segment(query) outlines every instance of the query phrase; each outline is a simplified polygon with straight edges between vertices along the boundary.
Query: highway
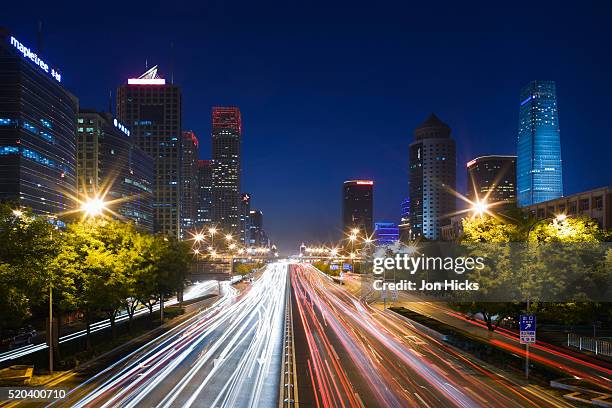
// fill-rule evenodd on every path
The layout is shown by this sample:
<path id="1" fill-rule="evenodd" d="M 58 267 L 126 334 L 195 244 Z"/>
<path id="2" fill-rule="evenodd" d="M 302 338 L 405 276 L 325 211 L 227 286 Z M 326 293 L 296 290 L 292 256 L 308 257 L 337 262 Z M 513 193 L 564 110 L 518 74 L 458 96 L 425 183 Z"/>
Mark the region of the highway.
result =
<path id="1" fill-rule="evenodd" d="M 521 357 L 525 358 L 525 346 L 520 344 L 518 332 L 499 327 L 492 334 L 487 328 L 483 321 L 476 319 L 470 319 L 461 313 L 453 310 L 442 302 L 434 302 L 424 301 L 418 295 L 399 291 L 397 301 L 391 302 L 393 306 L 401 306 L 476 336 L 480 337 L 481 341 L 487 342 Z M 538 339 L 536 344 L 530 346 L 530 359 L 538 363 L 575 377 L 580 378 L 604 388 L 610 389 L 612 382 L 612 370 L 609 363 L 595 359 L 588 355 L 576 352 L 550 344 Z M 370 286 L 370 282 L 357 275 L 352 275 L 351 279 L 357 282 L 350 282 L 355 286 L 365 285 Z M 366 288 L 365 292 L 374 293 Z M 380 300 L 378 306 L 382 307 Z"/>
<path id="2" fill-rule="evenodd" d="M 0 363 L 6 361 L 16 359 L 32 353 L 47 349 L 48 345 L 44 343 L 39 343 L 31 344 L 1 353 L 0 354 Z M 190 286 L 185 290 L 184 297 L 184 301 L 186 301 L 199 298 L 218 288 L 218 281 L 203 281 Z M 61 344 L 86 336 L 86 330 L 79 330 L 60 337 L 58 342 Z M 110 322 L 108 318 L 91 324 L 91 333 L 110 328 Z M 121 311 L 116 318 L 116 324 L 126 323 L 129 318 L 126 311 Z M 134 312 L 134 318 L 150 313 L 147 308 L 141 308 Z M 173 298 L 165 302 L 165 306 L 171 306 L 178 303 L 177 299 Z M 159 310 L 159 304 L 153 305 L 153 311 Z M 38 335 L 39 338 L 44 339 L 44 336 Z"/>
<path id="3" fill-rule="evenodd" d="M 222 286 L 223 295 L 214 305 L 192 317 L 114 364 L 71 391 L 67 399 L 53 406 L 88 407 L 233 407 L 272 407 L 278 404 L 285 303 L 287 292 L 287 264 L 278 263 L 268 265 L 261 275 L 241 293 L 227 283 Z"/>
<path id="4" fill-rule="evenodd" d="M 563 400 L 544 392 L 539 388 L 515 382 L 498 371 L 421 332 L 404 320 L 388 311 L 378 310 L 361 301 L 309 264 L 291 265 L 291 281 L 296 307 L 295 318 L 302 326 L 303 339 L 296 339 L 296 348 L 308 348 L 307 361 L 298 380 L 301 384 L 300 397 L 306 401 L 302 388 L 312 391 L 312 407 L 470 407 L 561 407 L 572 406 Z"/>

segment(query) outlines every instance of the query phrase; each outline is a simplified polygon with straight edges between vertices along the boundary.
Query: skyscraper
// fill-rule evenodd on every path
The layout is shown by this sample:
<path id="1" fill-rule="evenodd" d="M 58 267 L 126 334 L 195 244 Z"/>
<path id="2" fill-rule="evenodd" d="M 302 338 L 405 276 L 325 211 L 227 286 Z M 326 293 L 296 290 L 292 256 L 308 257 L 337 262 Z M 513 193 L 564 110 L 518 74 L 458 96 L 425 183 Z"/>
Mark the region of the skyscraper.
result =
<path id="1" fill-rule="evenodd" d="M 119 87 L 117 97 L 117 113 L 120 121 L 129 126 L 134 142 L 154 160 L 155 177 L 153 205 L 154 217 L 154 231 L 179 237 L 180 229 L 182 192 L 181 187 L 182 159 L 181 116 L 181 93 L 179 87 L 168 83 L 158 75 L 158 70 L 155 66 L 139 77 L 128 79 L 128 83 Z"/>
<path id="2" fill-rule="evenodd" d="M 251 246 L 268 246 L 268 239 L 264 229 L 263 228 L 263 213 L 259 210 L 255 209 L 249 211 L 249 240 L 248 244 Z"/>
<path id="3" fill-rule="evenodd" d="M 248 244 L 249 239 L 250 221 L 250 204 L 251 198 L 250 194 L 246 193 L 241 193 L 240 212 L 240 241 L 244 244 Z"/>
<path id="4" fill-rule="evenodd" d="M 153 230 L 153 213 L 151 205 L 153 194 L 152 188 L 154 176 L 152 159 L 133 143 L 130 130 L 110 114 L 88 109 L 80 109 L 78 117 L 77 135 L 78 191 L 79 200 L 83 201 L 93 197 L 103 197 L 112 213 L 134 222 L 138 227 L 148 231 Z"/>
<path id="5" fill-rule="evenodd" d="M 343 183 L 342 210 L 343 232 L 348 233 L 352 228 L 357 228 L 369 235 L 373 233 L 373 188 L 374 182 L 371 180 L 348 180 Z"/>
<path id="6" fill-rule="evenodd" d="M 242 130 L 240 110 L 236 107 L 213 107 L 212 112 L 212 221 L 225 232 L 238 234 L 240 226 L 240 153 Z"/>
<path id="7" fill-rule="evenodd" d="M 182 168 L 183 166 L 182 177 L 182 199 L 181 226 L 182 230 L 181 235 L 184 239 L 187 231 L 195 227 L 197 216 L 199 191 L 198 188 L 198 162 L 199 152 L 198 139 L 193 131 L 184 131 L 182 134 L 183 145 Z"/>
<path id="8" fill-rule="evenodd" d="M 400 239 L 404 242 L 408 242 L 411 238 L 410 210 L 410 201 L 408 197 L 402 201 L 400 208 L 401 212 L 400 217 L 400 222 L 398 226 L 400 235 Z"/>
<path id="9" fill-rule="evenodd" d="M 62 78 L 57 68 L 51 66 L 33 51 L 4 29 L 0 29 L 0 200 L 14 200 L 16 205 L 32 208 L 34 213 L 45 215 L 57 214 L 76 208 L 76 127 L 78 107 L 78 100 L 61 85 Z"/>
<path id="10" fill-rule="evenodd" d="M 516 203 L 516 156 L 498 155 L 488 155 L 475 158 L 467 163 L 467 198 L 474 202 L 478 200 L 482 201 L 486 199 L 486 203 L 495 203 L 499 202 Z"/>
<path id="11" fill-rule="evenodd" d="M 450 136 L 451 128 L 432 113 L 429 118 L 414 131 L 414 140 L 409 147 L 409 178 L 410 222 L 414 238 L 422 236 L 428 239 L 437 240 L 440 236 L 440 227 L 449 223 L 449 216 L 456 210 L 455 197 L 450 190 L 455 190 L 456 182 L 456 149 L 454 140 Z"/>
<path id="12" fill-rule="evenodd" d="M 211 214 L 212 168 L 211 160 L 198 160 L 197 166 L 198 170 L 198 204 L 196 225 L 199 229 L 211 223 Z"/>
<path id="13" fill-rule="evenodd" d="M 522 207 L 558 198 L 563 195 L 561 148 L 555 81 L 532 81 L 523 88 L 520 93 L 517 170 L 518 205 Z"/>

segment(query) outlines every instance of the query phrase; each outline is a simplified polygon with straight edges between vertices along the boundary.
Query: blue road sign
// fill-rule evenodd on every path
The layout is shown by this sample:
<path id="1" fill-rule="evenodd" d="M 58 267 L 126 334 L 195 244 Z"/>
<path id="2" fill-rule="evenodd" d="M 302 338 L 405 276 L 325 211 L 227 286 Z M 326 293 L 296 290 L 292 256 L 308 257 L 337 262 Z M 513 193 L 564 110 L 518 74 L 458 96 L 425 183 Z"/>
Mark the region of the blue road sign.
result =
<path id="1" fill-rule="evenodd" d="M 536 319 L 535 315 L 520 315 L 519 321 L 520 339 L 520 343 L 525 344 L 536 343 Z"/>
<path id="2" fill-rule="evenodd" d="M 337 270 L 339 269 L 339 265 L 335 264 L 331 264 L 330 267 L 331 270 Z"/>
<path id="3" fill-rule="evenodd" d="M 343 266 L 343 270 L 348 271 L 352 270 L 352 268 L 351 264 L 344 263 Z"/>

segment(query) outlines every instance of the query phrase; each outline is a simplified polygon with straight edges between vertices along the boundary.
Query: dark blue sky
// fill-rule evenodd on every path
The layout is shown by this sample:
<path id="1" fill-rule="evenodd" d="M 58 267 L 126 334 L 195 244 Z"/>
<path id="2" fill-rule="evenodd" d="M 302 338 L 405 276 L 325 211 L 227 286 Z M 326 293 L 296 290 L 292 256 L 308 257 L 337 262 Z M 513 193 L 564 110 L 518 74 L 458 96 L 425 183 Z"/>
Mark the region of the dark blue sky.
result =
<path id="1" fill-rule="evenodd" d="M 3 5 L 1 24 L 5 25 L 23 42 L 35 46 L 37 20 L 44 20 L 44 57 L 62 70 L 64 85 L 79 97 L 82 106 L 107 109 L 109 93 L 129 77 L 144 72 L 145 60 L 158 66 L 169 79 L 171 62 L 170 41 L 174 42 L 174 79 L 183 88 L 183 121 L 185 129 L 195 130 L 203 147 L 201 157 L 207 159 L 210 149 L 210 108 L 214 105 L 238 105 L 243 114 L 243 189 L 253 194 L 253 206 L 264 211 L 265 227 L 283 249 L 292 249 L 302 240 L 325 240 L 339 233 L 341 184 L 347 178 L 371 178 L 375 180 L 375 220 L 397 221 L 401 199 L 407 195 L 407 152 L 413 129 L 433 111 L 452 127 L 458 154 L 458 190 L 465 191 L 465 162 L 481 154 L 515 154 L 520 86 L 533 79 L 557 80 L 564 172 L 564 191 L 568 194 L 612 183 L 611 170 L 612 135 L 609 122 L 612 110 L 612 7 L 604 2 L 585 1 L 563 9 L 558 2 L 467 3 L 463 2 L 369 2 L 282 2 L 230 1 L 166 2 L 158 6 L 151 2 L 45 2 L 13 2 Z"/>

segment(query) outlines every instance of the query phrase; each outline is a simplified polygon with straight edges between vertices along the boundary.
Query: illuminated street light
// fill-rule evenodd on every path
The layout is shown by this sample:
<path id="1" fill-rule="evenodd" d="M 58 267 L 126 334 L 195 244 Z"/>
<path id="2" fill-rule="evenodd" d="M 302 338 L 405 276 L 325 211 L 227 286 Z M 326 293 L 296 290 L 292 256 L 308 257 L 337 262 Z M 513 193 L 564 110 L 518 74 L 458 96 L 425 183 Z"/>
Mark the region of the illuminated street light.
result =
<path id="1" fill-rule="evenodd" d="M 227 234 L 226 236 L 225 234 L 225 238 L 228 242 L 229 241 L 233 240 L 233 236 L 231 234 Z"/>
<path id="2" fill-rule="evenodd" d="M 483 214 L 487 212 L 489 205 L 484 201 L 478 201 L 473 204 L 472 208 L 472 212 L 482 218 Z"/>
<path id="3" fill-rule="evenodd" d="M 235 249 L 236 248 L 236 244 L 234 243 L 231 244 L 227 247 L 231 250 Z"/>
<path id="4" fill-rule="evenodd" d="M 557 216 L 556 214 L 555 220 L 561 222 L 567 219 L 567 215 L 565 214 L 558 214 Z"/>
<path id="5" fill-rule="evenodd" d="M 208 231 L 211 235 L 211 236 L 215 234 L 217 231 L 218 230 L 214 227 L 212 227 L 208 229 Z"/>
<path id="6" fill-rule="evenodd" d="M 19 209 L 14 209 L 13 211 L 12 209 L 12 214 L 16 217 L 22 217 L 24 212 Z"/>
<path id="7" fill-rule="evenodd" d="M 198 234 L 194 235 L 194 239 L 196 242 L 200 242 L 204 240 L 204 235 L 201 233 L 196 233 Z"/>
<path id="8" fill-rule="evenodd" d="M 88 200 L 82 204 L 81 209 L 87 217 L 95 217 L 101 215 L 106 208 L 104 201 L 98 197 L 88 199 Z"/>
<path id="9" fill-rule="evenodd" d="M 216 251 L 212 250 L 214 251 L 211 251 L 211 256 L 214 257 L 217 255 Z"/>
<path id="10" fill-rule="evenodd" d="M 355 234 L 351 234 L 349 237 L 350 241 L 355 241 L 357 239 L 357 235 Z"/>
<path id="11" fill-rule="evenodd" d="M 208 250 L 212 252 L 213 250 L 214 252 L 214 249 L 211 245 L 210 247 L 209 245 Z"/>
<path id="12" fill-rule="evenodd" d="M 359 234 L 360 231 L 359 228 L 353 228 L 351 232 L 352 232 L 352 235 L 355 235 Z"/>
<path id="13" fill-rule="evenodd" d="M 194 254 L 199 254 L 200 252 L 200 250 L 196 248 L 196 249 L 193 250 Z"/>

